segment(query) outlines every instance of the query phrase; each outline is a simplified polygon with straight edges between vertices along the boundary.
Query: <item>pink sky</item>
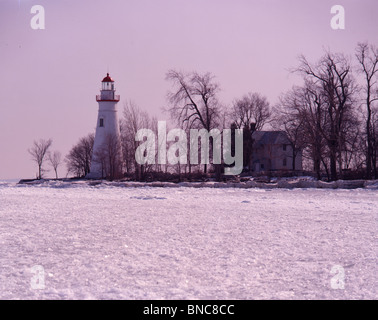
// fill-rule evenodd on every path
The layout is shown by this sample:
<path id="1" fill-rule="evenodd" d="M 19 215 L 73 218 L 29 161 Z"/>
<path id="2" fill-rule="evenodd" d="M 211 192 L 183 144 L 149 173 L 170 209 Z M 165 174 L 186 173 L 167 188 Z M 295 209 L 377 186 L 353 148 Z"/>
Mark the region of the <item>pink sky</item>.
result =
<path id="1" fill-rule="evenodd" d="M 323 53 L 324 49 L 349 54 L 352 58 L 357 43 L 363 41 L 378 45 L 378 0 L 322 0 L 318 1 L 308 0 L 130 0 L 89 1 L 0 0 L 0 61 L 1 65 L 0 94 L 2 115 L 0 119 L 0 179 L 34 178 L 37 170 L 27 151 L 36 138 L 53 138 L 53 150 L 59 150 L 65 156 L 80 137 L 94 131 L 98 107 L 94 95 L 99 94 L 100 82 L 108 70 L 116 82 L 117 93 L 122 96 L 117 108 L 121 117 L 124 101 L 132 100 L 143 109 L 163 120 L 168 117 L 160 111 L 166 104 L 166 93 L 171 87 L 165 80 L 165 73 L 172 68 L 187 71 L 212 72 L 223 89 L 220 96 L 224 105 L 230 105 L 233 100 L 250 91 L 259 92 L 267 96 L 271 104 L 275 104 L 280 94 L 298 82 L 298 77 L 288 73 L 288 69 L 297 65 L 297 56 L 303 53 L 311 61 L 316 61 Z M 344 5 L 346 29 L 337 31 L 330 28 L 331 8 L 335 4 Z M 30 27 L 31 7 L 38 4 L 45 8 L 46 30 L 34 30 Z M 65 168 L 60 167 L 60 176 L 66 175 Z"/>

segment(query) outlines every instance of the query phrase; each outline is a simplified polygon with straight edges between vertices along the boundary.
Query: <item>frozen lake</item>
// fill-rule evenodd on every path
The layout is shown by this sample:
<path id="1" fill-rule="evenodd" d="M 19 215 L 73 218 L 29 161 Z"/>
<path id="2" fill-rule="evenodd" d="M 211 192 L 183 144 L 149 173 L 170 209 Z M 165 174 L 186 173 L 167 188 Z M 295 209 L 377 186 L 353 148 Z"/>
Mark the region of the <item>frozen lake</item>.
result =
<path id="1" fill-rule="evenodd" d="M 105 186 L 67 185 L 59 187 L 30 186 L 0 183 L 0 299 L 7 299 L 374 299 L 378 299 L 377 262 L 377 237 L 378 191 L 363 189 L 345 190 L 307 189 L 272 189 L 154 188 L 128 188 Z M 43 280 L 35 285 L 36 267 L 44 270 Z"/>

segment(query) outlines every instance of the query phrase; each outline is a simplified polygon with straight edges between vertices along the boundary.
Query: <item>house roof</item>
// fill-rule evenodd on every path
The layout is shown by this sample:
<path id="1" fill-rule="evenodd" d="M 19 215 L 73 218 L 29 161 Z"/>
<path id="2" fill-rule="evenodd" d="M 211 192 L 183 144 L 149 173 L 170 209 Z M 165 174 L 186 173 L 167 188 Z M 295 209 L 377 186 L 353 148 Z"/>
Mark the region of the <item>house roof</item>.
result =
<path id="1" fill-rule="evenodd" d="M 283 131 L 254 131 L 252 135 L 255 144 L 262 145 L 287 144 L 289 143 L 286 133 Z"/>

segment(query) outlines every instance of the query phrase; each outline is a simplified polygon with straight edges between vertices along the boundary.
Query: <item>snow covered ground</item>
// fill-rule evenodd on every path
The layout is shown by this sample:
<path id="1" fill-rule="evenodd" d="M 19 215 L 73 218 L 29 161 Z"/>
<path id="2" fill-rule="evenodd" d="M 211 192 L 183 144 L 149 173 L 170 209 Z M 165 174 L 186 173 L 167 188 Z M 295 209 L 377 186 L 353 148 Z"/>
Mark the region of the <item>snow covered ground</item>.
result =
<path id="1" fill-rule="evenodd" d="M 378 189 L 304 189 L 176 188 L 124 187 L 101 184 L 95 185 L 62 183 L 34 185 L 22 185 L 0 182 L 0 299 L 374 299 L 378 299 L 377 262 L 377 235 Z M 36 275 L 32 268 L 37 265 L 44 269 L 44 289 L 39 289 L 32 285 Z"/>

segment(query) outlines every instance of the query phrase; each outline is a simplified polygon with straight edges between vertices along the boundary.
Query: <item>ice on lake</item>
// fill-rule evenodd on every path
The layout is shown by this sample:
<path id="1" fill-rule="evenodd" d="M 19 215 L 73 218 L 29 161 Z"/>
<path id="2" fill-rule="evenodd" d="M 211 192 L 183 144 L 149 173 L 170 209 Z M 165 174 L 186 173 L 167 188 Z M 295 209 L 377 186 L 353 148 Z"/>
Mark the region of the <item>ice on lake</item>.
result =
<path id="1" fill-rule="evenodd" d="M 271 189 L 158 188 L 138 187 L 128 188 L 113 186 L 79 184 L 47 186 L 0 183 L 0 299 L 377 299 L 377 235 L 378 191 L 366 189 Z M 32 282 L 36 280 L 35 266 L 43 267 L 43 288 L 33 288 Z"/>

